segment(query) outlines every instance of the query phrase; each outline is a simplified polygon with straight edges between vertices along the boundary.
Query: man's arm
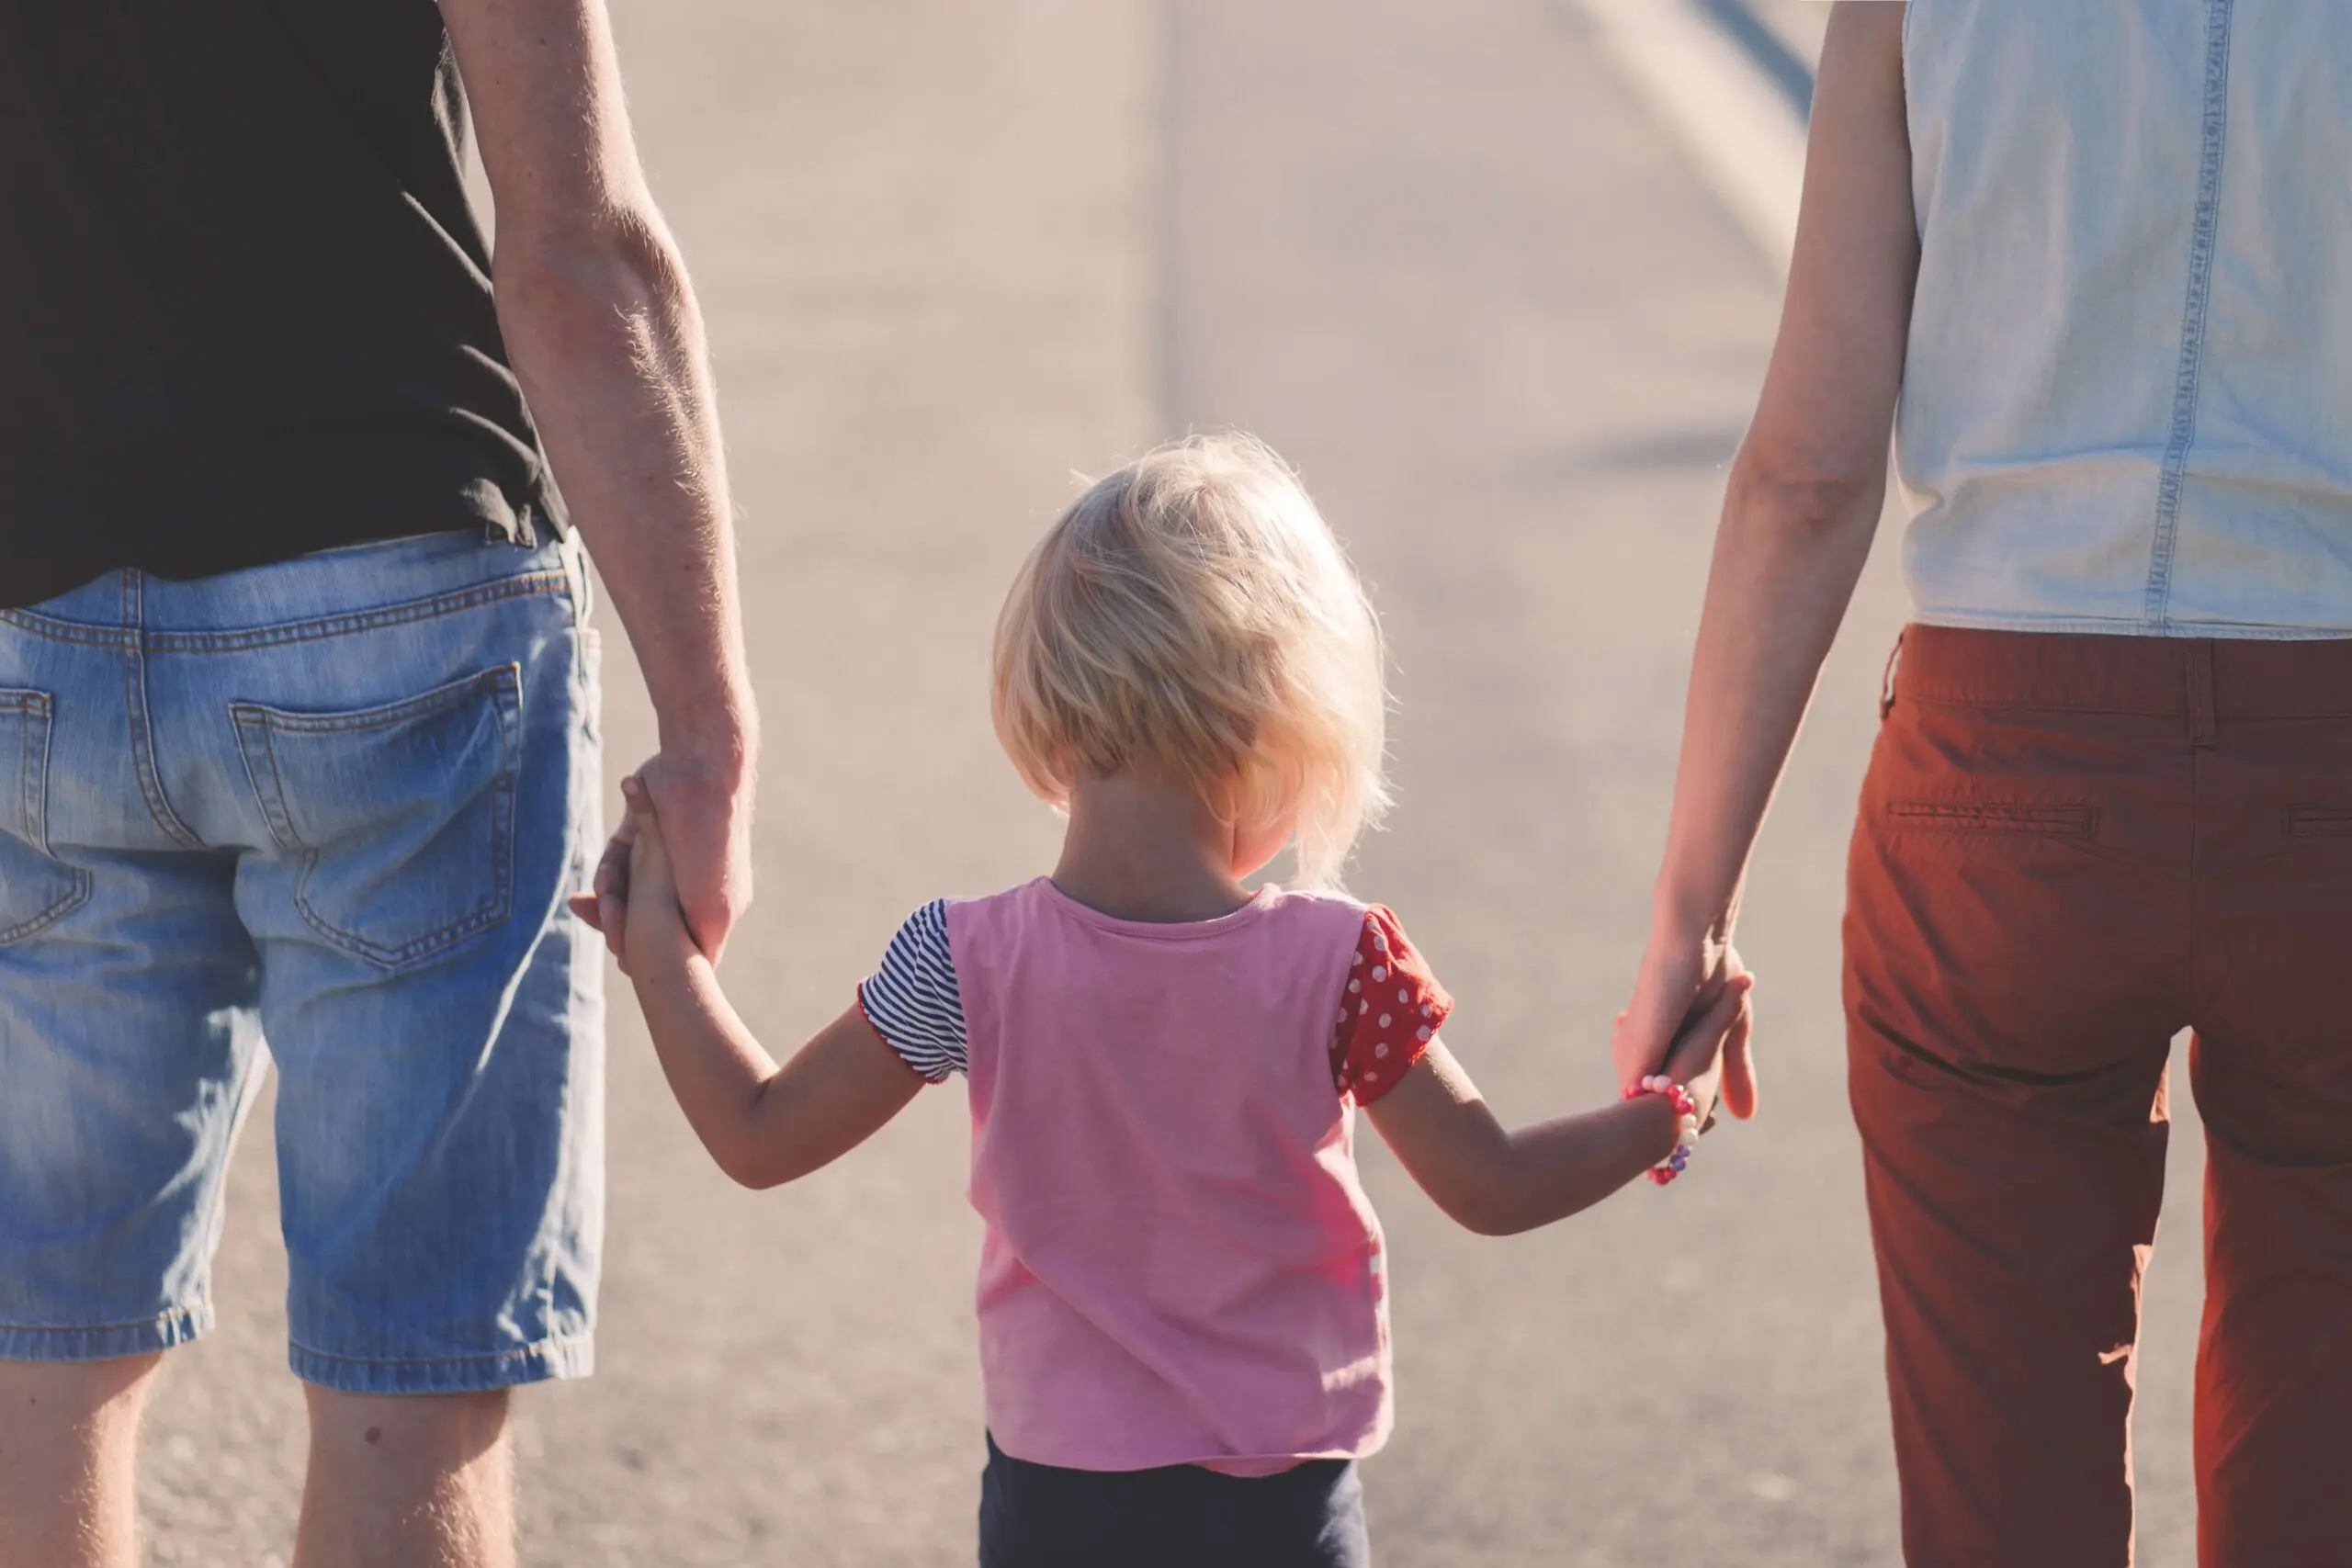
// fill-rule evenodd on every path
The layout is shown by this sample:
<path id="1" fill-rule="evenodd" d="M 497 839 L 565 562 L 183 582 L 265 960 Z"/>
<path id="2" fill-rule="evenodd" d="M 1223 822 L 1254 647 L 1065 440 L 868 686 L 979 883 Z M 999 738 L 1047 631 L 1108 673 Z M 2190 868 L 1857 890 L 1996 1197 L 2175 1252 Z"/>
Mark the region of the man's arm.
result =
<path id="1" fill-rule="evenodd" d="M 627 116 L 604 0 L 441 0 L 496 205 L 495 291 L 506 345 L 571 511 L 594 554 L 647 681 L 659 723 L 659 754 L 640 771 L 662 814 L 684 908 L 698 943 L 715 956 L 752 893 L 748 838 L 758 738 L 739 608 L 728 485 L 703 326 L 684 266 L 644 181 Z M 597 920 L 616 945 L 620 921 Z"/>

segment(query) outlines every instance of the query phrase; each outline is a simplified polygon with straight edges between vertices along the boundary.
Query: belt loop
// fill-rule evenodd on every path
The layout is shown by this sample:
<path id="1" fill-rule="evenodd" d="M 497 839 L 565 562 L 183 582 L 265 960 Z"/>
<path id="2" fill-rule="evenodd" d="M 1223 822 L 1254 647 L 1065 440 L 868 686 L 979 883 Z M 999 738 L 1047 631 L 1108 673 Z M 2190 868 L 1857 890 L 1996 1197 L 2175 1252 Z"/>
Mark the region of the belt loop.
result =
<path id="1" fill-rule="evenodd" d="M 1888 657 L 1883 672 L 1880 713 L 1883 723 L 1890 716 L 1896 699 L 1895 683 L 1906 632 L 1899 632 Z"/>
<path id="2" fill-rule="evenodd" d="M 2188 650 L 2187 690 L 2189 742 L 2193 750 L 2212 749 L 2219 742 L 2215 702 L 2213 642 L 2206 638 L 2190 643 Z"/>

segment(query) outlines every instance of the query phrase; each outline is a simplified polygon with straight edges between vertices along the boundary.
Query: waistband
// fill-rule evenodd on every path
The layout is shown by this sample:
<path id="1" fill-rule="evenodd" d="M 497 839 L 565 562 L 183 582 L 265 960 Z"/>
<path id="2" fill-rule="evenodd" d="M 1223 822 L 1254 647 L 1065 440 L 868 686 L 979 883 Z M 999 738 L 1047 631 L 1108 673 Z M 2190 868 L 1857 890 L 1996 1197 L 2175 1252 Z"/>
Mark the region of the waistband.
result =
<path id="1" fill-rule="evenodd" d="M 141 639 L 152 649 L 217 648 L 278 639 L 299 628 L 381 618 L 410 618 L 463 599 L 494 600 L 535 593 L 569 593 L 584 607 L 587 571 L 577 541 L 571 536 L 522 547 L 468 529 L 345 547 L 202 579 L 175 581 L 135 570 L 118 570 L 27 610 L 0 610 L 0 623 L 62 640 L 127 645 Z"/>
<path id="2" fill-rule="evenodd" d="M 1890 701 L 1919 700 L 1989 707 L 2125 714 L 2224 720 L 2352 716 L 2352 639 L 2290 641 L 2188 638 L 1978 630 L 1914 624 L 1904 634 L 1889 683 Z"/>

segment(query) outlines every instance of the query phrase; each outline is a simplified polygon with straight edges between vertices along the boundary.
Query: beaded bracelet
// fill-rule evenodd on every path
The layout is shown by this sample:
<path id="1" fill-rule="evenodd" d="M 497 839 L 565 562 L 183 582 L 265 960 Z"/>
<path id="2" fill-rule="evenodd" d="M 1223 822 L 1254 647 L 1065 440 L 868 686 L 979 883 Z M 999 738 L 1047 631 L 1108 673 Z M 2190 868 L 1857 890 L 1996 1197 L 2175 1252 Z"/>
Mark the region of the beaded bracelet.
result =
<path id="1" fill-rule="evenodd" d="M 1646 1093 L 1667 1098 L 1678 1116 L 1678 1134 L 1676 1145 L 1668 1157 L 1647 1171 L 1648 1179 L 1658 1186 L 1669 1183 L 1686 1168 L 1700 1134 L 1696 1101 L 1684 1087 L 1659 1074 L 1643 1077 L 1635 1086 L 1624 1089 L 1623 1098 L 1629 1100 Z"/>

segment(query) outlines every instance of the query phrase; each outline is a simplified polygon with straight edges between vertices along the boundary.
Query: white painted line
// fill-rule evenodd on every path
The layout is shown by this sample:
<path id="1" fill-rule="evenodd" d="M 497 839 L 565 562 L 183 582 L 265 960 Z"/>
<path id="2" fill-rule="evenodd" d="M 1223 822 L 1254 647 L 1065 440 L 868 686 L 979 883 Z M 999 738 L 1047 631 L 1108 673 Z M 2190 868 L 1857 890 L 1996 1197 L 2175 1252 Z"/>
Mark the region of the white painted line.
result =
<path id="1" fill-rule="evenodd" d="M 1735 44 L 1690 0 L 1578 0 L 1618 62 L 1692 152 L 1703 175 L 1777 269 L 1785 275 L 1793 246 L 1804 174 L 1804 127 L 1788 103 Z"/>

